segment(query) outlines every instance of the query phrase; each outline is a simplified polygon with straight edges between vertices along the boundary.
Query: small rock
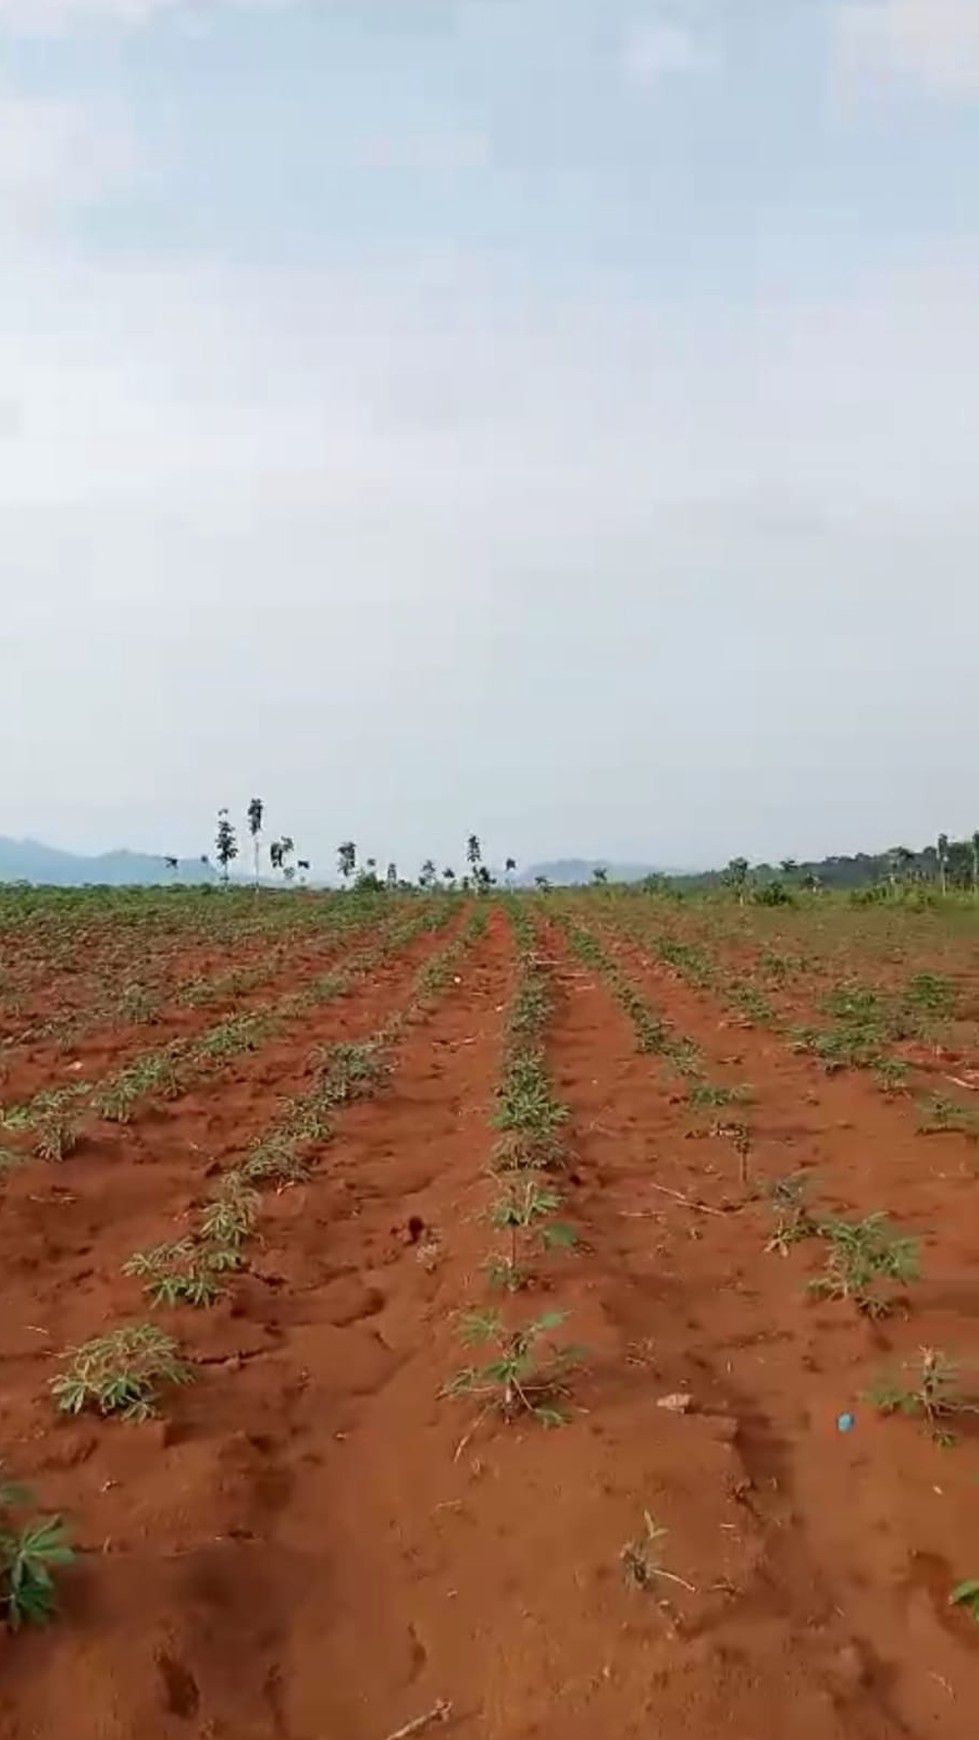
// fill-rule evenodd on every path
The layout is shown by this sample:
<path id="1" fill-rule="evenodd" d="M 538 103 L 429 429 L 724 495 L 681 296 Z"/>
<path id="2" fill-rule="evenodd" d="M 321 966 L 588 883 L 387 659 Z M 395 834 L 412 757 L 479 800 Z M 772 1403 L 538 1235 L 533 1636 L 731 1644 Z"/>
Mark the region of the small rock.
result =
<path id="1" fill-rule="evenodd" d="M 672 1393 L 658 1399 L 657 1406 L 667 1411 L 684 1414 L 689 1411 L 693 1404 L 693 1398 L 690 1394 Z"/>

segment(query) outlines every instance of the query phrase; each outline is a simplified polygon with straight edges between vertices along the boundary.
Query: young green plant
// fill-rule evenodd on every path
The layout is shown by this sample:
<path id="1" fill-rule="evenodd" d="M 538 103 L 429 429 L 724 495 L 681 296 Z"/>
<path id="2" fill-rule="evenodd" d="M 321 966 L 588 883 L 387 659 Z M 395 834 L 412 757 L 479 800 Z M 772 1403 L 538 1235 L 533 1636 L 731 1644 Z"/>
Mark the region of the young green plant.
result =
<path id="1" fill-rule="evenodd" d="M 176 1341 L 150 1322 L 120 1327 L 68 1351 L 62 1371 L 50 1382 L 51 1393 L 59 1410 L 76 1415 L 91 1407 L 103 1415 L 116 1414 L 129 1421 L 144 1421 L 155 1414 L 161 1385 L 179 1385 L 189 1383 L 193 1371 L 180 1357 Z"/>
<path id="2" fill-rule="evenodd" d="M 8 1479 L 0 1464 L 0 1606 L 10 1630 L 17 1630 L 25 1623 L 41 1624 L 49 1622 L 57 1610 L 53 1572 L 70 1564 L 74 1557 L 67 1530 L 61 1518 L 31 1516 L 35 1500 L 29 1488 Z"/>
<path id="3" fill-rule="evenodd" d="M 568 1417 L 564 1403 L 569 1394 L 568 1379 L 580 1365 L 580 1349 L 552 1342 L 554 1334 L 566 1321 L 565 1311 L 550 1311 L 520 1326 L 508 1326 L 496 1310 L 469 1313 L 462 1321 L 459 1334 L 467 1346 L 488 1346 L 495 1351 L 483 1364 L 466 1367 L 451 1379 L 443 1393 L 453 1397 L 472 1397 L 511 1422 L 526 1413 L 546 1426 L 564 1423 Z"/>
<path id="4" fill-rule="evenodd" d="M 487 1265 L 490 1284 L 512 1292 L 519 1291 L 532 1278 L 527 1256 L 534 1246 L 545 1252 L 557 1249 L 572 1249 L 577 1239 L 572 1226 L 552 1218 L 561 1207 L 562 1199 L 555 1190 L 543 1187 L 530 1178 L 522 1182 L 514 1178 L 490 1207 L 489 1218 L 493 1227 L 507 1235 L 508 1249 L 506 1255 L 491 1257 Z"/>

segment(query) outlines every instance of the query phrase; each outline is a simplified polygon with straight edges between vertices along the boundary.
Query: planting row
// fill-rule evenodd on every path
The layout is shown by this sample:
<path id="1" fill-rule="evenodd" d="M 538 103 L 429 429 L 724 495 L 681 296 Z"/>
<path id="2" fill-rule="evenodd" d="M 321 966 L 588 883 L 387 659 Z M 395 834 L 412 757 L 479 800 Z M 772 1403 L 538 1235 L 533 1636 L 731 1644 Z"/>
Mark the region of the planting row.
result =
<path id="1" fill-rule="evenodd" d="M 123 1264 L 123 1274 L 139 1284 L 148 1307 L 171 1315 L 183 1308 L 205 1311 L 229 1300 L 236 1282 L 248 1269 L 249 1249 L 257 1236 L 263 1188 L 282 1191 L 307 1181 L 335 1135 L 335 1114 L 349 1103 L 373 1096 L 390 1076 L 399 1042 L 409 1026 L 427 1017 L 452 981 L 463 956 L 486 927 L 486 910 L 476 909 L 459 932 L 421 963 L 402 1004 L 363 1041 L 333 1043 L 314 1051 L 307 1063 L 308 1085 L 282 1103 L 273 1122 L 248 1143 L 233 1164 L 225 1168 L 178 1238 L 133 1253 Z M 111 1327 L 62 1353 L 48 1387 L 56 1410 L 72 1417 L 87 1413 L 139 1422 L 151 1418 L 165 1402 L 168 1389 L 192 1382 L 199 1366 L 168 1323 L 146 1316 Z M 48 1617 L 53 1610 L 53 1572 L 72 1557 L 62 1519 L 16 1521 L 28 1494 L 9 1482 L 0 1495 L 8 1520 L 0 1531 L 0 1586 L 10 1622 Z M 404 918 L 392 934 L 400 946 L 421 928 L 433 930 L 444 924 L 446 915 L 414 913 L 411 929 Z M 378 962 L 363 956 L 330 994 L 339 996 Z"/>

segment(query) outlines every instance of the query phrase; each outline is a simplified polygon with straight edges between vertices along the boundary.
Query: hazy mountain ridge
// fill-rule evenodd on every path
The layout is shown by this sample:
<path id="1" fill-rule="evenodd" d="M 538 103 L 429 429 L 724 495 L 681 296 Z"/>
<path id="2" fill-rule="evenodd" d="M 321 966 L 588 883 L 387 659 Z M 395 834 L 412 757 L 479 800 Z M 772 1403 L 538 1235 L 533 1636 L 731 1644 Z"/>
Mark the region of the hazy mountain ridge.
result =
<path id="1" fill-rule="evenodd" d="M 578 886 L 591 883 L 596 869 L 606 869 L 609 882 L 637 882 L 652 874 L 679 875 L 688 873 L 649 864 L 626 864 L 614 863 L 606 859 L 586 859 L 571 858 L 532 864 L 515 879 L 522 886 L 532 886 L 538 877 L 544 877 L 554 886 Z"/>
<path id="2" fill-rule="evenodd" d="M 121 849 L 91 856 L 69 852 L 30 839 L 18 840 L 0 836 L 0 881 L 20 881 L 57 886 L 94 884 L 114 886 L 164 884 L 174 879 L 174 872 L 168 868 L 163 855 L 136 853 Z M 214 882 L 217 872 L 197 859 L 179 860 L 178 871 L 180 880 L 187 883 Z"/>
<path id="3" fill-rule="evenodd" d="M 215 867 L 202 864 L 198 858 L 180 860 L 176 874 L 167 866 L 164 855 L 135 852 L 122 848 L 93 856 L 60 849 L 32 839 L 16 839 L 0 836 L 0 881 L 21 881 L 54 886 L 98 885 L 123 886 L 168 884 L 176 879 L 187 884 L 216 881 Z M 576 886 L 591 883 L 595 869 L 606 868 L 610 881 L 637 882 L 657 868 L 647 864 L 618 864 L 602 859 L 569 858 L 532 864 L 514 878 L 518 886 L 533 886 L 537 877 L 544 877 L 554 886 Z M 245 878 L 248 871 L 239 868 L 238 875 Z M 500 882 L 504 881 L 503 871 L 497 871 Z M 665 874 L 681 874 L 675 871 L 660 871 Z"/>

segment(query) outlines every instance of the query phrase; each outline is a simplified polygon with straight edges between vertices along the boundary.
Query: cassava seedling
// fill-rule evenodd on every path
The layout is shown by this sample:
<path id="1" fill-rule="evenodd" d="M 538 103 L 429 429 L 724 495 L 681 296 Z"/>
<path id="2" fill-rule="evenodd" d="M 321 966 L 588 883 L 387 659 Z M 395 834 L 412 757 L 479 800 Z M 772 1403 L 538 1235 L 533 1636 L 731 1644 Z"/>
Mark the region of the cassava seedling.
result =
<path id="1" fill-rule="evenodd" d="M 147 1252 L 136 1253 L 124 1266 L 123 1273 L 144 1280 L 144 1291 L 154 1304 L 170 1306 L 183 1302 L 199 1307 L 212 1306 L 223 1297 L 225 1290 L 218 1278 L 220 1273 L 241 1263 L 240 1255 L 234 1251 L 208 1248 L 197 1244 L 193 1238 L 188 1237 L 179 1241 L 162 1244 Z"/>
<path id="2" fill-rule="evenodd" d="M 41 1115 L 36 1123 L 33 1150 L 38 1158 L 51 1162 L 60 1162 L 73 1152 L 78 1143 L 81 1133 L 80 1120 L 63 1110 L 52 1110 Z"/>
<path id="3" fill-rule="evenodd" d="M 550 1219 L 560 1207 L 562 1199 L 557 1192 L 543 1188 L 531 1179 L 521 1184 L 514 1180 L 509 1187 L 490 1207 L 489 1218 L 494 1227 L 508 1235 L 509 1248 L 506 1257 L 493 1257 L 488 1261 L 487 1268 L 491 1284 L 512 1292 L 520 1290 L 530 1280 L 530 1270 L 521 1258 L 533 1243 L 544 1251 L 572 1248 L 576 1241 L 575 1231 L 569 1225 Z"/>
<path id="4" fill-rule="evenodd" d="M 254 1145 L 240 1169 L 242 1177 L 250 1183 L 257 1183 L 272 1179 L 282 1185 L 300 1182 L 309 1177 L 309 1168 L 295 1151 L 296 1141 L 285 1132 L 275 1132 Z M 320 1140 L 329 1133 L 329 1126 L 325 1121 Z"/>
<path id="5" fill-rule="evenodd" d="M 909 979 L 904 994 L 905 1007 L 917 1013 L 921 1012 L 943 1020 L 954 1016 L 956 1004 L 956 990 L 953 981 L 943 975 L 925 971 L 915 974 Z"/>
<path id="6" fill-rule="evenodd" d="M 765 1247 L 767 1252 L 775 1252 L 786 1257 L 792 1245 L 816 1236 L 819 1230 L 818 1224 L 811 1214 L 805 1200 L 808 1183 L 806 1176 L 800 1173 L 770 1183 L 766 1188 L 776 1220 L 773 1232 Z"/>
<path id="7" fill-rule="evenodd" d="M 69 1564 L 74 1556 L 65 1525 L 60 1517 L 34 1518 L 17 1525 L 18 1514 L 33 1511 L 34 1498 L 29 1488 L 7 1479 L 0 1464 L 0 1607 L 10 1630 L 18 1630 L 23 1623 L 44 1624 L 55 1615 L 56 1605 L 53 1571 Z"/>
<path id="8" fill-rule="evenodd" d="M 61 1411 L 77 1414 L 90 1407 L 105 1415 L 116 1413 L 129 1421 L 145 1421 L 156 1412 L 160 1385 L 184 1384 L 192 1380 L 191 1368 L 180 1358 L 176 1341 L 152 1323 L 120 1327 L 67 1352 L 64 1370 L 49 1384 L 56 1404 Z"/>
<path id="9" fill-rule="evenodd" d="M 900 1412 L 908 1417 L 924 1417 L 937 1443 L 947 1446 L 954 1442 L 954 1434 L 939 1424 L 942 1420 L 956 1415 L 979 1413 L 979 1403 L 969 1400 L 961 1389 L 961 1370 L 939 1350 L 922 1348 L 917 1364 L 906 1364 L 901 1371 L 914 1374 L 914 1383 L 905 1382 L 900 1373 L 884 1379 L 865 1396 L 884 1415 Z"/>
<path id="10" fill-rule="evenodd" d="M 80 1096 L 89 1090 L 89 1083 L 76 1083 L 70 1089 L 42 1090 L 27 1103 L 10 1108 L 1 1115 L 0 1122 L 5 1128 L 16 1131 L 32 1131 L 34 1136 L 33 1153 L 45 1161 L 60 1162 L 73 1151 L 82 1132 L 78 1108 Z"/>
<path id="11" fill-rule="evenodd" d="M 979 1138 L 979 1118 L 972 1108 L 939 1093 L 935 1093 L 918 1102 L 919 1121 L 918 1126 L 919 1133 L 925 1135 L 952 1132 L 968 1135 L 974 1140 Z"/>
<path id="12" fill-rule="evenodd" d="M 667 1530 L 659 1526 L 648 1511 L 644 1511 L 644 1534 L 636 1540 L 629 1542 L 621 1549 L 620 1560 L 624 1579 L 628 1587 L 641 1592 L 651 1592 L 661 1579 L 676 1583 L 691 1593 L 696 1593 L 695 1587 L 683 1578 L 665 1569 L 660 1563 L 658 1543 L 666 1537 Z"/>
<path id="13" fill-rule="evenodd" d="M 551 1311 L 519 1327 L 508 1327 L 496 1311 L 472 1312 L 461 1321 L 460 1336 L 468 1346 L 489 1345 L 497 1351 L 484 1365 L 464 1368 L 445 1386 L 444 1394 L 455 1397 L 470 1396 L 496 1411 L 509 1423 L 526 1413 L 546 1425 L 562 1424 L 568 1417 L 563 1402 L 569 1394 L 567 1380 L 580 1364 L 580 1351 L 569 1345 L 556 1345 L 550 1339 L 566 1320 L 565 1311 Z"/>
<path id="14" fill-rule="evenodd" d="M 873 1068 L 874 1079 L 885 1095 L 902 1094 L 907 1091 L 910 1075 L 909 1065 L 901 1058 L 886 1056 L 878 1059 Z"/>
<path id="15" fill-rule="evenodd" d="M 979 1625 L 979 1578 L 972 1578 L 962 1582 L 953 1589 L 949 1597 L 949 1606 L 962 1606 L 968 1611 L 975 1622 Z"/>
<path id="16" fill-rule="evenodd" d="M 201 1237 L 220 1248 L 238 1249 L 253 1232 L 260 1205 L 258 1193 L 247 1184 L 240 1173 L 233 1171 L 225 1175 L 216 1198 L 203 1212 L 200 1223 Z"/>
<path id="17" fill-rule="evenodd" d="M 874 1317 L 886 1316 L 893 1306 L 893 1293 L 888 1283 L 903 1283 L 917 1278 L 919 1271 L 918 1244 L 913 1238 L 894 1238 L 884 1213 L 875 1213 L 858 1222 L 826 1219 L 818 1223 L 819 1236 L 829 1242 L 830 1249 L 823 1275 L 810 1282 L 811 1290 L 828 1298 L 852 1299 L 862 1313 Z"/>
<path id="18" fill-rule="evenodd" d="M 751 1087 L 741 1086 L 730 1088 L 704 1081 L 697 1081 L 687 1091 L 687 1102 L 693 1109 L 700 1110 L 718 1109 L 735 1104 L 749 1104 L 753 1096 Z"/>
<path id="19" fill-rule="evenodd" d="M 751 1132 L 743 1122 L 734 1121 L 717 1124 L 717 1133 L 730 1140 L 738 1159 L 739 1169 L 739 1181 L 744 1186 L 748 1181 L 748 1170 L 751 1151 Z"/>
<path id="20" fill-rule="evenodd" d="M 495 1151 L 496 1164 L 503 1170 L 537 1167 L 547 1169 L 559 1166 L 564 1155 L 560 1132 L 570 1116 L 568 1108 L 556 1099 L 552 1091 L 543 1051 L 536 1046 L 513 1054 L 498 1092 L 492 1125 L 503 1133 Z"/>
<path id="21" fill-rule="evenodd" d="M 749 1021 L 756 1021 L 763 1025 L 774 1022 L 774 1010 L 768 998 L 752 984 L 744 982 L 734 985 L 731 989 L 731 999 L 742 1011 Z"/>
<path id="22" fill-rule="evenodd" d="M 358 1099 L 373 1097 L 391 1074 L 391 1065 L 378 1041 L 357 1042 L 341 1042 L 327 1048 L 322 1055 L 322 1065 L 324 1073 L 324 1096 L 330 1105 L 341 1105 Z"/>
<path id="23" fill-rule="evenodd" d="M 113 1007 L 112 1013 L 119 1021 L 140 1025 L 152 1024 L 159 1019 L 159 1003 L 151 990 L 145 986 L 134 983 L 125 987 L 118 997 Z"/>

